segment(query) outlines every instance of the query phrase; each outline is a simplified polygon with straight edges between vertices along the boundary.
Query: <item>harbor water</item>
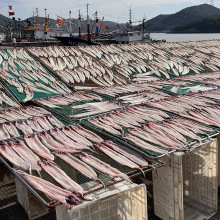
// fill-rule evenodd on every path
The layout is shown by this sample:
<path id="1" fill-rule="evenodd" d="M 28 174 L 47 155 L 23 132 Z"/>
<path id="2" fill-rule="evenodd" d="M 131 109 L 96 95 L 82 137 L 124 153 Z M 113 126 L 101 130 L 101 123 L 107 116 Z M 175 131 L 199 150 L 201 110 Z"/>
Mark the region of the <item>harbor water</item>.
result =
<path id="1" fill-rule="evenodd" d="M 157 40 L 166 40 L 166 42 L 176 42 L 193 41 L 210 40 L 216 39 L 220 39 L 220 33 L 188 33 L 180 34 L 162 33 L 151 33 L 150 36 L 152 39 Z"/>

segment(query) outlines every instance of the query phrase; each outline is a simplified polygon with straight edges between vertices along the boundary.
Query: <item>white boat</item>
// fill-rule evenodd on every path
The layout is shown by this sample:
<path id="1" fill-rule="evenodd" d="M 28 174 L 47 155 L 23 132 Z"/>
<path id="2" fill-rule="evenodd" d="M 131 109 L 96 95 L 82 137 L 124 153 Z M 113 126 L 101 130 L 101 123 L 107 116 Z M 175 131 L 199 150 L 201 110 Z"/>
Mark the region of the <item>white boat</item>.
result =
<path id="1" fill-rule="evenodd" d="M 150 34 L 144 33 L 141 31 L 135 31 L 121 30 L 123 31 L 118 31 L 115 35 L 115 39 L 116 43 L 121 44 L 127 44 L 142 43 L 151 42 L 151 39 L 149 35 Z"/>

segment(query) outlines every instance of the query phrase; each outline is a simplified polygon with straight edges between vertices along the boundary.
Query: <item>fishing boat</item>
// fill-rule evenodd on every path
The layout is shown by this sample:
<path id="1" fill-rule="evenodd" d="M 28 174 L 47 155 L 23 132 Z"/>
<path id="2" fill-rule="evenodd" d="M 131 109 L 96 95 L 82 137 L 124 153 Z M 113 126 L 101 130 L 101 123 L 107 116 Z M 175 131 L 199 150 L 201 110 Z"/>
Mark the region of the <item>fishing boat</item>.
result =
<path id="1" fill-rule="evenodd" d="M 125 44 L 144 43 L 148 43 L 152 41 L 152 40 L 149 33 L 145 32 L 145 28 L 144 23 L 145 19 L 143 19 L 142 25 L 137 26 L 133 26 L 132 24 L 131 13 L 131 9 L 129 10 L 129 14 L 130 18 L 129 21 L 124 29 L 120 29 L 107 33 L 103 35 L 100 35 L 98 28 L 98 24 L 99 20 L 97 16 L 97 11 L 95 20 L 96 26 L 95 33 L 93 34 L 91 33 L 90 28 L 90 22 L 89 17 L 87 12 L 87 33 L 83 35 L 81 33 L 81 27 L 83 24 L 81 21 L 81 17 L 80 13 L 78 18 L 79 22 L 79 34 L 78 34 L 74 36 L 55 36 L 64 46 L 83 45 L 88 44 L 86 45 L 105 44 Z"/>

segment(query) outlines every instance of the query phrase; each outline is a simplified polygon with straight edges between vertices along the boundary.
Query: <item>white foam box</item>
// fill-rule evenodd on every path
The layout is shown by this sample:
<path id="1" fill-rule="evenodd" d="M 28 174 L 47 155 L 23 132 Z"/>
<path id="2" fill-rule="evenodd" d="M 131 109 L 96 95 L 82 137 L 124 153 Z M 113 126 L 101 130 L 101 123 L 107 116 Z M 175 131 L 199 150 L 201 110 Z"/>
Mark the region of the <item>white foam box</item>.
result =
<path id="1" fill-rule="evenodd" d="M 45 215 L 48 213 L 49 213 L 49 209 L 40 202 L 33 193 L 31 193 L 23 183 L 15 177 L 15 182 L 16 188 L 17 198 L 20 204 L 22 205 L 30 220 L 33 220 Z M 41 197 L 45 199 L 47 199 L 43 193 L 39 192 L 38 192 Z"/>
<path id="2" fill-rule="evenodd" d="M 79 205 L 72 207 L 69 211 L 64 205 L 56 206 L 56 212 L 57 220 L 119 220 L 147 220 L 147 199 L 146 186 L 143 184 L 139 185 L 133 184 L 129 184 L 122 182 L 107 188 L 107 190 L 100 190 L 88 195 L 94 199 L 93 201 L 86 201 Z"/>
<path id="3" fill-rule="evenodd" d="M 217 209 L 218 198 L 217 193 L 218 195 L 218 144 L 217 139 L 213 139 L 212 141 L 194 150 L 193 152 L 185 154 L 181 152 L 177 152 L 168 157 L 163 157 L 162 159 L 166 164 L 165 166 L 153 172 L 153 182 L 154 208 L 155 214 L 163 220 L 202 220 L 207 219 L 216 213 Z"/>
<path id="4" fill-rule="evenodd" d="M 218 161 L 220 161 L 220 134 L 217 136 L 218 144 Z M 218 173 L 218 185 L 220 188 L 220 176 Z M 220 171 L 220 162 L 218 164 L 218 171 Z"/>

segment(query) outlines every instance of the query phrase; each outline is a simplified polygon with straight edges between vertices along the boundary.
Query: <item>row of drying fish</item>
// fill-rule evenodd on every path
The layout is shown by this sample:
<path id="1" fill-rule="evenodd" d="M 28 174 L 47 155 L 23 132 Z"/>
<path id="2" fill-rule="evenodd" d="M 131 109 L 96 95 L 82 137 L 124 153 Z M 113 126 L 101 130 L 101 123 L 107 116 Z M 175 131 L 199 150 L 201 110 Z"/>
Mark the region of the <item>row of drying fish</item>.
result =
<path id="1" fill-rule="evenodd" d="M 54 163 L 47 161 L 48 162 L 41 161 L 35 153 L 49 160 L 54 160 L 54 155 L 65 161 L 67 163 L 85 176 L 91 179 L 102 183 L 102 181 L 98 179 L 97 175 L 91 167 L 93 167 L 100 171 L 109 175 L 112 177 L 119 177 L 127 181 L 130 181 L 129 177 L 115 168 L 91 155 L 78 151 L 72 144 L 71 148 L 67 149 L 71 137 L 72 142 L 77 139 L 81 144 L 85 142 L 90 145 L 90 141 L 97 142 L 102 142 L 102 144 L 98 144 L 95 146 L 107 155 L 119 163 L 134 169 L 142 169 L 139 167 L 147 167 L 148 165 L 147 161 L 139 155 L 134 152 L 112 142 L 108 141 L 103 142 L 103 139 L 91 132 L 79 126 L 64 127 L 61 132 L 51 131 L 51 135 L 44 132 L 25 137 L 23 141 L 19 140 L 15 141 L 10 141 L 9 144 L 2 142 L 0 146 L 1 154 L 11 162 L 17 166 L 25 170 L 33 169 L 38 171 L 42 168 L 67 190 L 74 194 L 74 199 L 73 204 L 77 204 L 81 202 L 81 199 L 86 199 L 83 195 L 84 191 L 77 183 L 69 178 L 62 169 Z M 63 191 L 61 188 L 52 196 L 48 190 L 48 187 L 53 186 L 54 190 L 58 188 L 46 181 L 36 177 L 27 174 L 21 171 L 17 172 L 33 187 L 40 190 L 49 196 L 67 205 L 71 201 L 60 200 L 60 190 Z M 46 145 L 50 150 L 54 150 L 58 152 L 51 154 L 45 147 Z M 68 153 L 66 152 L 75 152 L 77 156 L 80 160 Z M 67 134 L 66 138 L 67 144 L 65 144 L 63 138 L 65 134 Z M 37 181 L 36 186 L 32 181 Z M 78 146 L 81 151 L 83 147 Z M 63 133 L 61 138 L 60 133 Z M 60 141 L 62 138 L 62 145 Z M 64 152 L 59 152 L 64 150 Z"/>
<path id="2" fill-rule="evenodd" d="M 28 118 L 37 117 L 48 115 L 52 114 L 51 113 L 44 109 L 39 107 L 32 106 L 28 106 L 26 107 L 18 108 L 14 108 L 0 111 L 0 123 L 3 123 L 12 121 L 16 121 L 22 119 L 27 120 Z"/>
<path id="3" fill-rule="evenodd" d="M 113 112 L 100 115 L 96 117 L 90 118 L 88 120 L 90 123 L 111 133 L 116 135 L 120 135 L 123 131 L 123 127 L 133 127 L 131 126 L 141 127 L 141 124 L 143 124 L 147 122 L 156 121 L 161 121 L 167 118 L 169 118 L 169 115 L 162 111 L 161 110 L 149 108 L 145 106 L 137 105 L 136 106 L 132 106 L 122 109 L 116 110 Z"/>
<path id="4" fill-rule="evenodd" d="M 110 141 L 104 141 L 101 137 L 90 131 L 80 126 L 71 126 L 67 127 L 63 127 L 62 129 L 53 129 L 48 132 L 50 133 L 43 132 L 36 134 L 29 135 L 25 135 L 24 141 L 20 140 L 9 141 L 9 143 L 1 142 L 1 151 L 2 155 L 14 164 L 19 167 L 25 170 L 29 170 L 30 168 L 34 170 L 42 170 L 38 163 L 40 156 L 45 159 L 53 161 L 55 156 L 49 150 L 56 151 L 59 156 L 59 152 L 72 153 L 78 153 L 84 150 L 88 150 L 93 152 L 94 148 L 93 143 L 97 143 L 95 146 L 109 156 L 114 160 L 118 160 L 116 158 L 122 158 L 126 161 L 122 155 L 129 158 L 134 162 L 142 166 L 147 166 L 147 162 L 140 156 L 136 153 L 130 150 L 127 150 L 125 147 L 117 145 Z M 128 165 L 123 161 L 119 160 L 117 162 L 135 169 L 139 169 L 137 165 L 132 167 Z M 111 148 L 111 150 L 107 149 Z"/>
<path id="5" fill-rule="evenodd" d="M 45 193 L 51 198 L 55 199 L 63 204 L 69 208 L 73 205 L 80 204 L 83 200 L 87 200 L 90 198 L 87 198 L 83 195 L 85 192 L 81 186 L 77 182 L 73 180 L 58 166 L 54 162 L 46 161 L 39 161 L 40 167 L 48 174 L 58 183 L 65 189 L 63 189 L 54 185 L 47 181 L 35 176 L 30 175 L 20 170 L 15 171 L 29 184 L 33 187 Z M 83 152 L 77 152 L 76 154 L 79 158 L 75 157 L 68 153 L 61 152 L 57 152 L 53 154 L 58 157 L 67 163 L 76 170 L 81 173 L 88 178 L 98 182 L 104 184 L 98 177 L 96 172 L 94 171 L 92 167 L 112 177 L 118 177 L 130 182 L 131 181 L 129 177 L 114 167 L 93 156 Z M 102 152 L 117 162 L 134 169 L 142 169 L 139 167 L 148 167 L 148 162 L 138 154 L 132 151 L 114 143 L 110 141 L 106 141 L 101 144 L 95 146 L 102 151 Z"/>
<path id="6" fill-rule="evenodd" d="M 151 87 L 154 87 L 155 83 L 156 84 L 158 83 L 156 82 L 152 85 L 152 83 L 143 82 L 141 83 L 133 83 L 135 82 L 123 85 L 116 85 L 106 88 L 107 87 L 100 88 L 96 88 L 92 89 L 92 91 L 105 95 L 111 96 L 114 97 L 121 96 L 126 94 L 133 93 L 143 92 L 151 89 Z"/>
<path id="7" fill-rule="evenodd" d="M 11 86 L 15 87 L 18 93 L 27 95 L 26 96 L 23 101 L 25 102 L 29 100 L 33 99 L 34 92 L 38 92 L 46 94 L 64 94 L 72 91 L 63 83 L 59 81 L 45 70 L 40 63 L 35 61 L 32 59 L 27 59 L 27 57 L 23 57 L 23 59 L 17 59 L 11 56 L 2 63 L 2 70 L 0 76 L 3 79 Z"/>
<path id="8" fill-rule="evenodd" d="M 108 114 L 103 115 L 96 118 L 91 118 L 87 121 L 95 126 L 115 135 L 118 135 L 142 148 L 146 150 L 152 151 L 156 153 L 163 154 L 167 154 L 167 150 L 173 149 L 174 150 L 187 150 L 188 143 L 186 137 L 190 138 L 192 140 L 197 141 L 201 141 L 199 134 L 206 135 L 206 132 L 215 132 L 212 128 L 207 127 L 188 120 L 179 118 L 175 118 L 164 120 L 164 118 L 170 117 L 163 112 L 163 117 L 158 117 L 158 115 L 152 120 L 152 114 L 151 116 L 150 111 L 158 113 L 158 110 L 153 110 L 143 111 L 143 107 L 139 107 L 139 111 L 138 113 L 135 111 L 136 107 L 128 109 L 127 111 Z M 146 125 L 146 121 L 152 121 L 147 124 Z M 140 114 L 140 110 L 142 111 L 142 115 Z M 164 147 L 162 149 L 157 146 Z M 159 123 L 154 121 L 161 121 Z"/>
<path id="9" fill-rule="evenodd" d="M 13 107 L 18 107 L 19 105 L 16 101 L 7 95 L 4 91 L 0 90 L 0 110 L 7 108 L 8 106 Z"/>
<path id="10" fill-rule="evenodd" d="M 220 71 L 217 71 L 213 72 L 200 74 L 190 75 L 182 77 L 180 77 L 177 79 L 183 80 L 187 80 L 191 81 L 202 82 L 213 79 L 219 79 L 220 77 Z"/>
<path id="11" fill-rule="evenodd" d="M 166 98 L 170 96 L 166 93 L 159 91 L 151 89 L 143 92 L 136 93 L 128 95 L 121 96 L 115 100 L 119 100 L 121 101 L 125 104 L 132 104 L 130 105 L 145 103 L 149 101 L 150 100 L 156 100 Z"/>
<path id="12" fill-rule="evenodd" d="M 217 87 L 216 86 L 208 85 L 190 85 L 188 86 L 173 86 L 171 90 L 170 91 L 174 93 L 177 93 L 182 91 L 190 93 L 188 92 L 190 92 L 194 93 L 207 91 L 215 89 L 217 89 Z"/>
<path id="13" fill-rule="evenodd" d="M 82 54 L 77 48 L 71 47 L 53 47 L 54 56 L 40 57 L 43 55 L 38 52 L 39 48 L 30 48 L 29 51 L 35 55 L 37 54 L 38 57 L 49 67 L 67 83 L 70 85 L 81 83 L 85 84 L 84 83 L 89 80 L 96 84 L 104 86 L 108 86 L 117 83 L 121 84 L 126 82 L 122 77 L 118 76 L 114 77 L 113 71 L 109 68 L 105 68 L 90 55 L 92 54 L 85 53 L 84 50 Z M 78 51 L 77 55 L 72 53 L 68 51 Z M 60 56 L 54 54 L 62 54 L 64 55 Z M 63 52 L 66 51 L 65 55 Z M 82 46 L 81 49 L 82 51 Z"/>
<path id="14" fill-rule="evenodd" d="M 178 112 L 179 115 L 187 118 L 192 119 L 207 125 L 212 125 L 217 127 L 220 128 L 220 119 L 219 121 L 220 115 L 220 107 L 219 105 L 216 105 L 212 106 L 208 106 L 204 108 L 200 109 L 188 110 L 190 111 L 184 112 Z"/>
<path id="15" fill-rule="evenodd" d="M 162 74 L 169 78 L 168 70 L 172 69 L 175 75 L 179 76 L 178 72 L 182 73 L 183 75 L 189 72 L 189 68 L 185 67 L 180 63 L 178 64 L 175 57 L 171 60 L 167 60 L 167 54 L 163 51 L 154 48 L 154 52 L 148 48 L 150 46 L 143 47 L 138 45 L 131 49 L 126 48 L 120 49 L 116 52 L 112 53 L 103 53 L 102 57 L 98 56 L 100 58 L 99 62 L 94 61 L 94 57 L 90 54 L 97 54 L 97 47 L 85 47 L 84 53 L 87 51 L 91 51 L 88 54 L 92 57 L 92 61 L 88 56 L 84 54 L 78 57 L 71 56 L 69 57 L 63 56 L 59 57 L 55 57 L 43 58 L 44 63 L 51 67 L 60 77 L 68 83 L 72 84 L 81 82 L 84 83 L 87 77 L 87 81 L 90 79 L 97 84 L 102 86 L 106 86 L 113 85 L 113 80 L 118 84 L 123 84 L 131 80 L 130 76 L 134 73 L 140 74 L 145 73 L 145 75 L 137 77 L 134 77 L 134 80 L 144 80 L 147 72 L 147 78 L 149 78 L 149 75 L 155 74 L 160 77 Z M 54 47 L 54 51 L 66 50 L 70 50 L 70 48 L 62 47 Z M 110 68 L 114 68 L 114 72 L 111 72 Z M 31 53 L 36 49 L 31 48 Z M 153 60 L 154 56 L 158 60 Z M 79 66 L 82 68 L 75 68 Z M 82 50 L 82 46 L 80 49 Z"/>
<path id="16" fill-rule="evenodd" d="M 103 101 L 101 102 L 97 102 L 87 103 L 79 105 L 75 105 L 71 106 L 72 112 L 72 114 L 67 117 L 72 118 L 80 118 L 87 117 L 92 115 L 104 113 L 106 112 L 115 110 L 119 108 L 124 107 L 119 105 L 114 102 L 108 101 Z"/>
<path id="17" fill-rule="evenodd" d="M 188 73 L 191 70 L 197 73 L 208 70 L 218 70 L 215 64 L 218 66 L 218 61 L 216 57 L 212 57 L 212 63 L 208 64 L 207 61 L 208 57 L 200 52 L 194 53 L 194 56 L 182 59 L 179 53 L 171 55 L 166 52 L 147 45 L 124 46 L 114 45 L 114 50 L 97 52 L 101 48 L 93 46 L 81 47 L 72 50 L 81 50 L 84 54 L 77 55 L 68 57 L 62 52 L 63 56 L 52 56 L 48 58 L 43 58 L 44 62 L 49 66 L 56 70 L 58 75 L 69 84 L 74 85 L 74 83 L 85 83 L 86 81 L 91 79 L 96 84 L 103 86 L 107 86 L 115 84 L 125 84 L 126 82 L 131 80 L 131 75 L 135 73 L 131 81 L 150 81 L 162 77 L 170 78 L 170 74 L 175 76 L 184 75 Z M 62 51 L 68 51 L 73 49 L 70 47 L 54 47 L 54 51 L 58 54 Z M 206 64 L 198 59 L 206 60 Z M 99 57 L 99 62 L 93 60 Z M 32 53 L 36 48 L 31 48 Z M 114 73 L 109 69 L 114 68 Z M 86 50 L 88 55 L 85 55 Z M 37 52 L 40 49 L 36 49 Z M 187 55 L 187 52 L 183 53 Z M 94 54 L 100 54 L 95 56 Z M 94 63 L 96 65 L 90 65 Z M 81 68 L 75 68 L 79 66 Z"/>
<path id="18" fill-rule="evenodd" d="M 102 101 L 102 97 L 93 93 L 79 92 L 73 92 L 75 93 L 65 94 L 63 96 L 59 96 L 51 97 L 40 99 L 34 100 L 37 102 L 43 105 L 47 106 L 51 108 L 58 108 L 62 109 L 63 108 L 59 106 L 71 105 L 77 102 L 92 101 Z"/>
<path id="19" fill-rule="evenodd" d="M 90 102 L 83 102 L 77 103 L 77 101 L 71 100 L 72 101 L 70 101 L 64 97 L 55 97 L 53 98 L 39 99 L 35 101 L 43 105 L 47 106 L 51 108 L 63 109 L 69 113 L 66 113 L 68 118 L 80 118 L 87 117 L 92 115 L 99 114 L 114 110 L 122 107 L 122 106 L 110 101 Z M 82 101 L 83 100 L 78 100 L 78 101 Z M 93 96 L 96 97 L 96 95 Z"/>
<path id="20" fill-rule="evenodd" d="M 182 96 L 168 98 L 160 100 L 152 101 L 147 102 L 146 105 L 163 110 L 175 113 L 176 112 L 182 112 L 188 110 L 190 110 L 196 108 L 206 107 L 206 106 L 211 104 L 215 104 L 215 101 L 205 97 L 200 96 L 200 94 L 192 94 L 188 95 Z"/>
<path id="21" fill-rule="evenodd" d="M 187 49 L 191 51 L 192 56 L 188 57 L 186 55 L 188 51 L 183 52 L 183 54 L 177 53 L 168 53 L 162 49 L 157 49 L 148 45 L 130 45 L 128 46 L 116 45 L 111 46 L 110 51 L 106 45 L 103 51 L 103 46 L 91 46 L 74 48 L 70 47 L 57 47 L 50 48 L 48 53 L 54 50 L 54 53 L 47 56 L 42 55 L 39 48 L 30 48 L 29 50 L 33 53 L 37 53 L 37 57 L 42 57 L 45 63 L 56 71 L 59 76 L 69 84 L 74 85 L 74 83 L 85 83 L 86 81 L 91 79 L 94 83 L 103 86 L 107 86 L 115 84 L 123 84 L 131 80 L 131 75 L 135 73 L 135 74 L 132 80 L 137 81 L 147 81 L 156 79 L 152 76 L 170 78 L 170 74 L 175 76 L 184 75 L 188 73 L 191 70 L 197 73 L 209 70 L 217 71 L 219 67 L 218 65 L 219 61 L 217 57 L 211 56 L 195 50 L 183 47 L 177 49 L 182 50 Z M 114 73 L 109 69 L 113 67 Z M 100 58 L 98 63 L 95 58 Z M 69 51 L 73 51 L 76 50 L 76 53 Z"/>
<path id="22" fill-rule="evenodd" d="M 80 150 L 88 150 L 93 151 L 93 146 L 92 142 L 99 143 L 103 141 L 103 139 L 94 133 L 90 131 L 79 126 L 72 126 L 68 127 L 63 127 L 62 130 L 55 128 L 50 130 L 48 133 L 44 131 L 37 134 L 24 135 L 23 140 L 18 139 L 11 141 L 7 143 L 3 141 L 1 143 L 1 152 L 3 156 L 15 165 L 25 170 L 30 170 L 28 169 L 37 170 L 41 170 L 41 169 L 38 163 L 40 156 L 45 159 L 50 160 L 54 160 L 54 155 L 50 151 L 72 153 L 76 152 Z"/>
<path id="23" fill-rule="evenodd" d="M 17 58 L 24 60 L 29 60 L 34 62 L 34 59 L 30 56 L 29 55 L 23 48 L 19 49 L 11 49 L 1 50 L 0 53 L 0 65 L 4 65 L 3 64 L 2 62 L 6 61 L 10 62 L 12 61 L 13 63 L 13 59 L 19 59 Z"/>
<path id="24" fill-rule="evenodd" d="M 219 42 L 214 40 L 213 41 L 209 41 L 195 42 L 188 42 L 179 44 L 168 43 L 160 44 L 158 47 L 162 49 L 169 50 L 170 53 L 176 56 L 181 57 L 187 61 L 187 64 L 192 63 L 201 66 L 199 67 L 208 70 L 216 71 L 219 70 L 219 50 L 218 45 L 219 47 Z M 195 70 L 197 74 L 198 72 L 199 71 Z"/>
<path id="25" fill-rule="evenodd" d="M 32 117 L 34 118 L 29 118 L 25 121 L 21 120 L 18 120 L 13 123 L 7 122 L 0 124 L 0 140 L 2 140 L 9 139 L 13 137 L 18 137 L 22 134 L 24 135 L 31 134 L 35 132 L 40 132 L 49 130 L 55 128 L 53 127 L 57 127 L 59 128 L 64 126 L 64 124 L 58 120 L 58 119 L 51 115 L 49 115 L 45 117 L 44 116 Z"/>

